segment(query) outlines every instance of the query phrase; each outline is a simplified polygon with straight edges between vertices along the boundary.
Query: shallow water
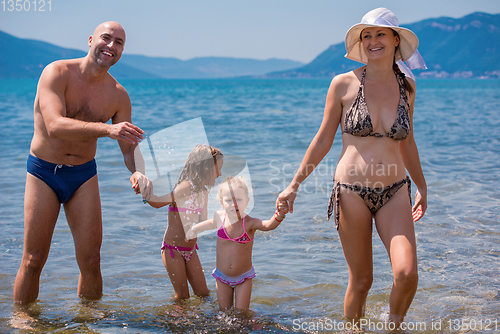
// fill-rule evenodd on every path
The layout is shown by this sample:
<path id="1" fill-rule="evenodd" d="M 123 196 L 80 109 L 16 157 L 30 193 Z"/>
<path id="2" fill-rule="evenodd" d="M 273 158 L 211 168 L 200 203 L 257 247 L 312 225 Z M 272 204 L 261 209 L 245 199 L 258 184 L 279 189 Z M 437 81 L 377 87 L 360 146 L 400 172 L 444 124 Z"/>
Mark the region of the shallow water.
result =
<path id="1" fill-rule="evenodd" d="M 218 313 L 214 281 L 210 274 L 215 265 L 215 236 L 199 237 L 200 256 L 212 295 L 207 301 L 193 297 L 183 305 L 172 303 L 173 290 L 162 263 L 159 248 L 166 225 L 166 210 L 156 210 L 143 204 L 130 188 L 126 169 L 117 144 L 108 138 L 100 139 L 97 157 L 103 213 L 104 237 L 102 249 L 103 299 L 96 302 L 83 302 L 76 297 L 78 274 L 71 234 L 62 212 L 55 231 L 48 261 L 42 273 L 39 301 L 26 310 L 12 304 L 12 291 L 23 248 L 23 203 L 26 162 L 33 129 L 33 104 L 36 80 L 2 80 L 0 84 L 0 110 L 4 120 L 1 165 L 4 172 L 0 184 L 0 332 L 13 333 L 49 332 L 64 333 L 99 333 L 308 332 L 336 330 L 343 321 L 343 301 L 348 275 L 338 236 L 332 221 L 326 221 L 326 207 L 336 162 L 341 148 L 340 135 L 323 162 L 301 188 L 292 214 L 274 231 L 256 234 L 253 261 L 258 276 L 254 280 L 251 309 L 254 313 L 250 320 Z M 419 286 L 407 318 L 408 323 L 423 332 L 485 332 L 500 327 L 500 191 L 497 186 L 500 176 L 500 81 L 481 80 L 419 80 L 414 121 L 415 135 L 429 190 L 429 208 L 424 218 L 415 224 L 419 264 Z M 226 153 L 246 158 L 252 179 L 255 205 L 250 215 L 262 218 L 272 216 L 275 198 L 292 177 L 321 122 L 329 80 L 174 80 L 122 82 L 132 99 L 134 123 L 151 133 L 192 118 L 202 117 L 209 142 Z M 384 247 L 374 232 L 374 282 L 367 301 L 367 318 L 374 325 L 365 332 L 386 332 L 376 326 L 387 317 L 392 275 Z"/>

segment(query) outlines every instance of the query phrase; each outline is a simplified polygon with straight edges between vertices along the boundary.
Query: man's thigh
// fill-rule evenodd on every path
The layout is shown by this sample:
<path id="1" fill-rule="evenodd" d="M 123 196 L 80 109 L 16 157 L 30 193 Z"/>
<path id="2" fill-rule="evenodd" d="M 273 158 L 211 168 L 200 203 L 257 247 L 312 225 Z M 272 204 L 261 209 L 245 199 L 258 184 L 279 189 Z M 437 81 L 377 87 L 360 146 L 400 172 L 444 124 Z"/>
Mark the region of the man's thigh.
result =
<path id="1" fill-rule="evenodd" d="M 101 205 L 99 193 L 98 181 L 97 174 L 80 187 L 64 205 L 66 217 L 74 239 L 77 258 L 81 256 L 87 257 L 93 253 L 99 253 L 102 241 L 102 222 Z"/>
<path id="2" fill-rule="evenodd" d="M 25 229 L 24 236 L 24 249 L 26 255 L 47 257 L 50 249 L 51 240 L 60 210 L 60 203 L 56 194 L 46 183 L 29 173 L 27 174 L 24 203 L 24 225 Z"/>

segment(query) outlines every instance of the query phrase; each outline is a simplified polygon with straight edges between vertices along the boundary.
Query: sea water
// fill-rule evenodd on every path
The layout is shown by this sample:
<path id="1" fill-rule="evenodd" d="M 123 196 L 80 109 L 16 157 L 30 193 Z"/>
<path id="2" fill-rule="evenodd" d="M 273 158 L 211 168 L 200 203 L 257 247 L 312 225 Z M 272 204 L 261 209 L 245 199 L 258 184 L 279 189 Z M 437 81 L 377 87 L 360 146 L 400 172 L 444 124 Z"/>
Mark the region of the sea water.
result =
<path id="1" fill-rule="evenodd" d="M 215 265 L 215 236 L 211 234 L 198 238 L 199 253 L 211 294 L 206 300 L 193 297 L 185 303 L 173 303 L 174 292 L 161 259 L 160 247 L 167 220 L 167 208 L 156 209 L 144 204 L 130 187 L 128 171 L 116 141 L 106 138 L 99 139 L 97 157 L 103 217 L 102 270 L 105 296 L 98 302 L 84 302 L 76 296 L 78 276 L 73 240 L 62 210 L 54 232 L 50 254 L 41 276 L 39 300 L 26 310 L 12 303 L 13 284 L 21 260 L 23 247 L 23 202 L 26 172 L 26 161 L 33 132 L 33 106 L 37 80 L 0 80 L 0 113 L 2 120 L 0 199 L 0 333 L 52 332 L 61 333 L 125 333 L 300 332 L 345 331 L 347 324 L 343 316 L 343 300 L 348 280 L 348 271 L 334 223 L 326 220 L 326 209 L 335 168 L 341 149 L 341 139 L 338 133 L 331 150 L 317 169 L 301 186 L 293 211 L 275 231 L 255 233 L 253 262 L 257 275 L 253 282 L 251 305 L 253 316 L 245 320 L 218 312 L 214 280 L 210 274 Z M 419 286 L 406 319 L 408 332 L 486 332 L 500 329 L 500 80 L 418 80 L 414 119 L 414 132 L 428 186 L 428 210 L 423 219 L 415 223 L 419 271 Z M 224 154 L 241 156 L 246 160 L 252 181 L 255 203 L 250 215 L 263 219 L 273 216 L 275 199 L 292 178 L 305 152 L 321 123 L 329 80 L 272 80 L 227 79 L 223 80 L 192 80 L 122 81 L 132 101 L 134 123 L 150 134 L 184 121 L 201 117 L 210 144 L 221 149 Z M 373 239 L 374 280 L 366 305 L 366 332 L 385 332 L 384 323 L 389 312 L 388 301 L 392 283 L 392 274 L 387 254 L 374 228 Z"/>

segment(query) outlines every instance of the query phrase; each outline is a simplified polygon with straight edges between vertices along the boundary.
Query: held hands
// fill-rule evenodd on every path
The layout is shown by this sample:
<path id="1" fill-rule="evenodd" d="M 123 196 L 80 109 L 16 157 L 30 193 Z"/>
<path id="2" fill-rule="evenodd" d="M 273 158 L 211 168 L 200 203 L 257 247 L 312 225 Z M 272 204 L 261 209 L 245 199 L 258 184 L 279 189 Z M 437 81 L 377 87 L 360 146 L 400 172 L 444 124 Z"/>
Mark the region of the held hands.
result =
<path id="1" fill-rule="evenodd" d="M 415 204 L 412 209 L 412 214 L 414 222 L 415 222 L 421 219 L 425 213 L 425 212 L 427 208 L 427 191 L 425 190 L 421 192 L 418 188 L 415 197 Z"/>
<path id="2" fill-rule="evenodd" d="M 285 215 L 289 212 L 289 208 L 288 203 L 287 201 L 279 201 L 281 202 L 277 202 L 277 210 L 274 216 L 275 220 L 279 222 L 282 222 L 285 217 Z"/>
<path id="3" fill-rule="evenodd" d="M 293 213 L 293 204 L 297 194 L 297 189 L 295 189 L 291 184 L 282 192 L 281 192 L 276 201 L 276 209 L 279 210 L 279 208 L 280 204 L 286 202 L 287 206 L 287 212 Z"/>
<path id="4" fill-rule="evenodd" d="M 130 144 L 135 144 L 145 137 L 143 137 L 144 131 L 138 127 L 129 122 L 123 122 L 119 123 L 110 125 L 108 133 L 108 137 L 117 140 L 123 140 Z"/>
<path id="5" fill-rule="evenodd" d="M 145 202 L 146 202 L 150 199 L 153 194 L 153 184 L 151 180 L 143 174 L 139 172 L 135 171 L 130 178 L 130 181 L 134 190 L 136 194 L 142 194 L 142 196 Z"/>

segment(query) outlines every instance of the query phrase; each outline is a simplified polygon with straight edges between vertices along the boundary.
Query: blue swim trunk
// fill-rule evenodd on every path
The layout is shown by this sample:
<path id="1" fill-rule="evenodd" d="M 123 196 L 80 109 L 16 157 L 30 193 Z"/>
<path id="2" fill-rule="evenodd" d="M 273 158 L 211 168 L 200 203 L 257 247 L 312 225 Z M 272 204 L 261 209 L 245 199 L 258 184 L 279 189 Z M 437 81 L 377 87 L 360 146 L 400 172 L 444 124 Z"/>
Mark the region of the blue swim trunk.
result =
<path id="1" fill-rule="evenodd" d="M 27 161 L 27 172 L 45 182 L 56 194 L 60 202 L 63 203 L 69 200 L 72 196 L 84 183 L 97 174 L 97 166 L 94 159 L 84 164 L 75 166 L 54 164 L 35 157 L 30 154 Z"/>
<path id="2" fill-rule="evenodd" d="M 256 274 L 253 265 L 252 268 L 248 271 L 241 275 L 236 277 L 227 276 L 221 272 L 216 268 L 213 270 L 212 275 L 214 278 L 219 280 L 224 283 L 229 285 L 234 288 L 237 285 L 241 284 L 247 279 L 251 279 L 255 278 Z"/>

